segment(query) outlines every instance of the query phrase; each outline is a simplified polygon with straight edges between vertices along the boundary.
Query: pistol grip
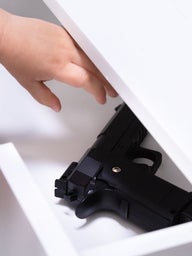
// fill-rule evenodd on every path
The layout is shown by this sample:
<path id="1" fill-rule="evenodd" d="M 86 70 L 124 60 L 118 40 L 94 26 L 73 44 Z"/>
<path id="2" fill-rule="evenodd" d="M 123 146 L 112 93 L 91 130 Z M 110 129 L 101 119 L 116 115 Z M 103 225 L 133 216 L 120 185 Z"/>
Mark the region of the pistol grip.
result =
<path id="1" fill-rule="evenodd" d="M 99 190 L 90 194 L 77 206 L 76 211 L 76 216 L 80 218 L 85 218 L 96 212 L 103 211 L 110 211 L 115 212 L 122 217 L 127 218 L 128 214 L 128 210 L 129 206 L 128 207 L 128 202 L 122 199 L 119 194 L 115 190 L 107 189 L 102 189 L 104 190 Z"/>

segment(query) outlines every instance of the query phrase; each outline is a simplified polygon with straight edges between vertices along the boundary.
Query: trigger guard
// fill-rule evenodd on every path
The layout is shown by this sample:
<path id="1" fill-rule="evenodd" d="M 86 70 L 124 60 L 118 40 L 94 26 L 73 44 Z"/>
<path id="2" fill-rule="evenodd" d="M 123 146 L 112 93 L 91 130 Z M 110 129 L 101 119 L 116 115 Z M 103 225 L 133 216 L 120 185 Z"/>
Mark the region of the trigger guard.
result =
<path id="1" fill-rule="evenodd" d="M 150 160 L 154 163 L 150 166 L 149 166 L 151 174 L 155 174 L 159 167 L 162 161 L 162 157 L 161 153 L 150 149 L 139 147 L 138 148 L 138 149 L 134 151 L 132 155 L 132 159 L 139 158 L 145 158 Z"/>
<path id="2" fill-rule="evenodd" d="M 109 189 L 104 189 L 106 190 L 99 190 L 88 195 L 77 207 L 75 212 L 77 217 L 82 218 L 80 219 L 85 218 L 96 212 L 103 211 L 110 211 L 115 212 L 122 217 L 127 218 L 128 214 L 128 202 L 122 199 L 121 198 L 117 191 Z"/>

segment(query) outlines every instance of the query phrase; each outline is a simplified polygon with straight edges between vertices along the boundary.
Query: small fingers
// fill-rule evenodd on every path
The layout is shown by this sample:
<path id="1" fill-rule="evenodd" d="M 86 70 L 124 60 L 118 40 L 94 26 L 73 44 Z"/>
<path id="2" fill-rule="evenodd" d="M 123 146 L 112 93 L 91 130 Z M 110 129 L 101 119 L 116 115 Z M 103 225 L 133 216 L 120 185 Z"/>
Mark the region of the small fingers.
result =
<path id="1" fill-rule="evenodd" d="M 51 91 L 43 82 L 35 81 L 37 82 L 33 82 L 33 84 L 29 86 L 24 86 L 27 90 L 39 103 L 49 107 L 53 109 L 55 112 L 59 112 L 61 109 L 61 104 L 59 100 Z"/>
<path id="2" fill-rule="evenodd" d="M 109 84 L 105 84 L 105 88 L 107 92 L 107 94 L 111 97 L 117 97 L 118 95 L 118 94 L 114 88 L 108 83 Z"/>
<path id="3" fill-rule="evenodd" d="M 114 88 L 111 85 L 105 78 L 103 75 L 94 64 L 81 49 L 82 48 L 77 47 L 77 53 L 74 55 L 74 59 L 72 59 L 73 62 L 78 65 L 86 69 L 87 70 L 100 80 L 105 88 L 107 93 L 110 97 L 114 97 L 118 96 L 118 94 Z"/>
<path id="4" fill-rule="evenodd" d="M 82 67 L 72 63 L 68 63 L 63 69 L 58 72 L 55 78 L 57 80 L 66 83 L 75 87 L 84 88 L 87 92 L 91 93 L 100 104 L 104 104 L 106 101 L 106 91 L 100 79 L 99 79 L 87 70 Z"/>

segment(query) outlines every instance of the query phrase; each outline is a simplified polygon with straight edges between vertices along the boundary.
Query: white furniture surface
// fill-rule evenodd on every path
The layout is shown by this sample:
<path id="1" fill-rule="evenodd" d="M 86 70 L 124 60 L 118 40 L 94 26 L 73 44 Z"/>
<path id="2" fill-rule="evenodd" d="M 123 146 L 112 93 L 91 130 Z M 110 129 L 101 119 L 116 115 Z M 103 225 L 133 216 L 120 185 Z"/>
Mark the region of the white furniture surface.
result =
<path id="1" fill-rule="evenodd" d="M 192 137 L 192 116 L 190 113 L 192 106 L 191 96 L 192 94 L 192 78 L 191 74 L 192 66 L 192 2 L 189 0 L 164 0 L 158 1 L 148 0 L 144 1 L 140 0 L 131 1 L 127 0 L 120 0 L 116 1 L 106 0 L 88 1 L 90 0 L 43 0 L 47 5 L 85 51 L 107 78 L 156 139 L 177 165 L 181 169 L 188 179 L 192 181 L 192 157 L 191 153 Z"/>
<path id="2" fill-rule="evenodd" d="M 61 99 L 63 106 L 61 113 L 57 114 L 35 102 L 8 73 L 4 68 L 0 66 L 0 74 L 3 84 L 0 88 L 0 100 L 1 104 L 0 113 L 0 216 L 0 249 L 1 255 L 9 256 L 16 255 L 44 255 L 48 256 L 73 255 L 91 256 L 98 255 L 107 255 L 136 256 L 140 255 L 167 256 L 191 255 L 192 245 L 192 222 L 148 233 L 110 213 L 100 213 L 85 220 L 81 220 L 76 217 L 73 210 L 65 203 L 54 197 L 54 180 L 60 176 L 72 161 L 78 161 L 87 148 L 95 141 L 97 135 L 112 115 L 114 107 L 122 102 L 121 98 L 111 100 L 104 106 L 100 106 L 86 93 L 53 81 L 48 84 Z M 150 135 L 146 140 L 146 146 L 160 151 L 163 155 L 163 162 L 158 172 L 159 176 L 191 192 L 191 160 L 189 152 L 191 139 L 190 129 L 191 121 L 186 110 L 190 108 L 190 46 L 191 40 L 189 31 L 191 24 L 190 13 L 190 2 L 186 1 L 157 1 L 103 1 L 45 0 L 46 4 L 50 8 L 114 86 L 123 98 L 142 121 L 165 150 L 161 148 Z M 183 48 L 183 43 L 188 36 L 187 44 Z M 166 152 L 174 159 L 172 162 Z"/>

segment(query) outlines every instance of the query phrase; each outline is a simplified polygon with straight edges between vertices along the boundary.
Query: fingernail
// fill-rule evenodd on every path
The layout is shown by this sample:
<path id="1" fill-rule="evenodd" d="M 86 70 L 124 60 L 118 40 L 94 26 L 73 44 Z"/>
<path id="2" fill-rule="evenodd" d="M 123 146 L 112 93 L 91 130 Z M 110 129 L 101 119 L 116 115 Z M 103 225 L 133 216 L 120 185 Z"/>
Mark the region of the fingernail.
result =
<path id="1" fill-rule="evenodd" d="M 100 98 L 102 97 L 98 97 L 97 99 L 96 97 L 97 102 L 101 104 L 105 104 L 106 102 L 106 97 Z"/>
<path id="2" fill-rule="evenodd" d="M 58 105 L 54 105 L 50 107 L 56 112 L 59 112 L 61 109 Z"/>
<path id="3" fill-rule="evenodd" d="M 111 91 L 113 92 L 109 92 L 108 95 L 111 97 L 117 97 L 118 95 L 119 94 L 115 91 Z"/>

